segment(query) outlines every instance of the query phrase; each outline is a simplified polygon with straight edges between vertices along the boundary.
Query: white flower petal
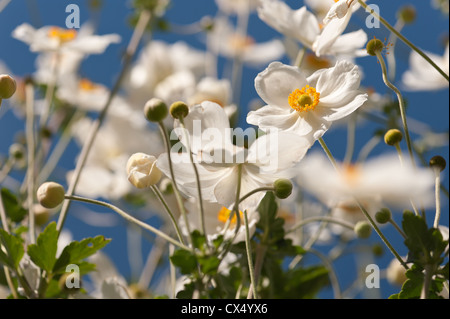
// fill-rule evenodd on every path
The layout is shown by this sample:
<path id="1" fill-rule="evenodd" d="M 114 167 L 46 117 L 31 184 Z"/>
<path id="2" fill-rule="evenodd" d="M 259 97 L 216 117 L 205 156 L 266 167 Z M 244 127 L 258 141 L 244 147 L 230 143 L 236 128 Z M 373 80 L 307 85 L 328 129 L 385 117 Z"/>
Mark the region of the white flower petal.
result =
<path id="1" fill-rule="evenodd" d="M 278 106 L 267 105 L 255 111 L 250 111 L 247 116 L 247 123 L 258 126 L 261 130 L 265 131 L 272 127 L 276 127 L 283 130 L 289 130 L 293 126 L 294 126 L 298 118 L 298 114 L 291 109 L 276 107 Z"/>
<path id="2" fill-rule="evenodd" d="M 259 73 L 255 80 L 255 87 L 258 94 L 267 104 L 280 107 L 290 108 L 288 101 L 288 97 L 295 89 L 304 87 L 306 84 L 306 78 L 299 69 L 299 68 L 283 64 L 279 62 L 272 62 L 263 72 Z"/>

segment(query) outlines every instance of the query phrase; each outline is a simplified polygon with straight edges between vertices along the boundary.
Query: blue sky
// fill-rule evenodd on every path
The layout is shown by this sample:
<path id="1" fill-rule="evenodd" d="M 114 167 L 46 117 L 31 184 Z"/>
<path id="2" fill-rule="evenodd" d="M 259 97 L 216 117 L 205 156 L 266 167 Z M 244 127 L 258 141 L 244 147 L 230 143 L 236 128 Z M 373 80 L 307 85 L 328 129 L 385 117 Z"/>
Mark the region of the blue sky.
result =
<path id="1" fill-rule="evenodd" d="M 18 0 L 10 3 L 0 14 L 0 61 L 4 62 L 15 75 L 24 76 L 33 72 L 36 54 L 30 52 L 25 44 L 11 37 L 12 30 L 25 21 L 36 26 L 51 25 L 64 26 L 67 14 L 64 10 L 68 4 L 75 3 L 80 6 L 82 24 L 94 17 L 98 24 L 98 34 L 117 33 L 121 35 L 123 41 L 117 45 L 113 45 L 101 56 L 91 56 L 83 63 L 81 71 L 83 75 L 108 86 L 112 85 L 120 69 L 120 55 L 124 50 L 132 32 L 127 20 L 132 12 L 129 1 L 113 0 L 104 1 L 104 6 L 98 16 L 93 15 L 87 5 L 88 1 L 46 0 Z M 444 51 L 445 39 L 448 39 L 448 17 L 430 7 L 431 0 L 414 1 L 378 1 L 381 15 L 393 24 L 399 7 L 411 3 L 417 8 L 417 19 L 414 24 L 405 27 L 402 33 L 420 48 L 441 55 Z M 409 92 L 404 94 L 408 102 L 408 115 L 426 123 L 438 132 L 448 132 L 449 104 L 448 89 L 435 92 Z M 167 19 L 181 25 L 197 21 L 205 15 L 215 15 L 217 9 L 213 0 L 174 0 L 167 14 Z M 75 218 L 68 219 L 76 230 L 75 237 L 94 236 L 100 232 L 115 239 L 106 250 L 111 253 L 115 251 L 122 254 L 112 256 L 124 274 L 130 273 L 129 266 L 123 262 L 123 254 L 127 250 L 124 229 L 112 228 L 96 229 L 88 227 Z M 365 77 L 363 81 L 365 86 L 372 87 L 381 93 L 388 92 L 381 79 L 380 68 L 375 58 L 367 57 L 356 61 L 364 69 Z M 24 124 L 9 112 L 0 119 L 0 153 L 5 154 L 16 133 Z M 249 32 L 258 42 L 281 36 L 261 21 L 256 15 L 252 15 L 249 22 Z M 242 92 L 242 106 L 244 110 L 250 100 L 257 97 L 253 84 L 254 78 L 262 69 L 244 68 Z M 333 134 L 327 134 L 325 138 L 337 158 L 342 158 L 345 151 L 346 134 L 344 129 L 336 129 Z M 181 37 L 173 34 L 157 33 L 154 38 L 174 42 L 181 39 L 200 49 L 204 48 L 202 38 L 198 36 Z M 407 68 L 410 49 L 399 41 L 396 51 L 398 71 L 397 80 Z M 369 125 L 357 135 L 356 148 L 361 147 L 373 133 L 374 126 Z M 352 19 L 349 29 L 355 29 L 364 25 L 366 15 L 361 9 Z M 370 39 L 375 36 L 384 39 L 388 34 L 384 27 L 378 29 L 365 29 Z M 65 157 L 68 166 L 72 165 L 77 150 L 73 149 Z M 285 2 L 294 8 L 299 8 L 303 2 L 298 0 L 290 0 Z M 443 219 L 448 226 L 448 199 L 443 198 L 446 213 Z M 444 148 L 439 153 L 448 161 L 448 148 Z M 443 179 L 448 189 L 448 172 Z M 348 265 L 337 265 L 344 270 Z M 240 124 L 245 126 L 245 121 L 241 119 Z M 390 257 L 381 261 L 385 264 Z"/>

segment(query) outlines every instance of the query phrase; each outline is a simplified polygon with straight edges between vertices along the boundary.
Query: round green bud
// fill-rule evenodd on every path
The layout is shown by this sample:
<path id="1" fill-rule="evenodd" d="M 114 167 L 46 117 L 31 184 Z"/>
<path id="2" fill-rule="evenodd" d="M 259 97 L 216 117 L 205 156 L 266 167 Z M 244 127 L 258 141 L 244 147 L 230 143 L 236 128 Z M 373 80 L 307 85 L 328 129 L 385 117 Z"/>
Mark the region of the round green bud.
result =
<path id="1" fill-rule="evenodd" d="M 384 136 L 384 140 L 387 145 L 393 146 L 400 142 L 402 140 L 403 136 L 402 132 L 400 130 L 396 129 L 391 129 L 387 131 Z"/>
<path id="2" fill-rule="evenodd" d="M 377 53 L 381 53 L 383 51 L 384 47 L 384 45 L 382 41 L 378 39 L 374 38 L 367 43 L 366 48 L 367 51 L 369 55 L 376 56 Z"/>
<path id="3" fill-rule="evenodd" d="M 373 254 L 377 257 L 381 257 L 384 253 L 384 249 L 382 245 L 377 243 L 373 245 L 372 250 Z"/>
<path id="4" fill-rule="evenodd" d="M 365 221 L 358 221 L 354 227 L 354 230 L 356 234 L 359 238 L 366 238 L 370 237 L 372 230 L 372 228 L 370 224 Z"/>
<path id="5" fill-rule="evenodd" d="M 17 161 L 17 160 L 21 160 L 24 159 L 26 151 L 26 150 L 24 145 L 19 143 L 13 143 L 9 148 L 9 154 L 11 158 Z"/>
<path id="6" fill-rule="evenodd" d="M 274 192 L 276 197 L 282 199 L 284 199 L 290 196 L 292 192 L 293 186 L 291 181 L 287 179 L 279 179 L 274 182 L 273 187 L 274 185 Z"/>
<path id="7" fill-rule="evenodd" d="M 46 208 L 39 204 L 35 204 L 33 209 L 35 221 L 35 224 L 38 226 L 43 226 L 49 221 L 50 217 L 50 210 Z"/>
<path id="8" fill-rule="evenodd" d="M 43 139 L 48 139 L 52 138 L 53 134 L 52 130 L 48 127 L 45 126 L 40 129 L 40 134 Z"/>
<path id="9" fill-rule="evenodd" d="M 45 182 L 38 188 L 37 193 L 37 198 L 39 202 L 43 207 L 51 209 L 56 207 L 64 201 L 65 197 L 65 191 L 62 185 L 54 182 Z"/>
<path id="10" fill-rule="evenodd" d="M 400 9 L 398 13 L 398 18 L 402 20 L 405 24 L 410 24 L 414 22 L 416 18 L 416 10 L 414 6 L 412 5 L 406 5 L 401 8 Z"/>
<path id="11" fill-rule="evenodd" d="M 170 107 L 170 113 L 173 118 L 178 119 L 185 118 L 189 113 L 189 108 L 186 103 L 185 103 L 181 101 L 176 101 L 178 102 L 174 102 Z"/>
<path id="12" fill-rule="evenodd" d="M 375 214 L 375 219 L 378 223 L 383 224 L 384 224 L 388 223 L 391 219 L 392 216 L 390 210 L 386 208 L 383 208 Z"/>
<path id="13" fill-rule="evenodd" d="M 147 102 L 144 107 L 144 112 L 146 119 L 152 122 L 160 122 L 164 120 L 167 116 L 168 114 L 168 110 L 167 106 L 161 99 L 153 98 L 148 101 Z"/>
<path id="14" fill-rule="evenodd" d="M 412 211 L 408 210 L 404 210 L 403 212 L 403 216 L 408 215 L 415 215 Z"/>
<path id="15" fill-rule="evenodd" d="M 0 99 L 9 99 L 15 93 L 16 89 L 16 81 L 10 76 L 6 74 L 1 74 L 0 77 Z"/>
<path id="16" fill-rule="evenodd" d="M 437 156 L 432 157 L 429 162 L 429 165 L 434 168 L 436 168 L 435 167 L 440 169 L 440 171 L 442 171 L 444 170 L 446 166 L 446 162 L 444 158 L 441 156 L 437 155 Z"/>
<path id="17" fill-rule="evenodd" d="M 163 194 L 166 195 L 173 194 L 174 192 L 173 184 L 171 179 L 167 178 L 165 178 L 161 180 L 159 187 Z"/>

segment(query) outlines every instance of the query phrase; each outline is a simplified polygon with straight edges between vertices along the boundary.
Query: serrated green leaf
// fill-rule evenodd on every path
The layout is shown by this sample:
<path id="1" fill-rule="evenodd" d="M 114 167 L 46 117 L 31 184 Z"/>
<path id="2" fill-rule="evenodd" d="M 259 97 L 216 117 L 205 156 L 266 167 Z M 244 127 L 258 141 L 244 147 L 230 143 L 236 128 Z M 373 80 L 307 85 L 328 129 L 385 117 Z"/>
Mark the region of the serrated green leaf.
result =
<path id="1" fill-rule="evenodd" d="M 209 256 L 211 257 L 199 258 L 199 263 L 201 267 L 202 272 L 205 274 L 212 275 L 216 274 L 221 260 L 214 256 Z"/>
<path id="2" fill-rule="evenodd" d="M 28 212 L 20 203 L 16 196 L 9 190 L 5 188 L 2 188 L 0 193 L 1 193 L 3 203 L 6 214 L 13 222 L 18 223 L 22 221 L 28 213 Z"/>
<path id="3" fill-rule="evenodd" d="M 105 246 L 112 240 L 110 239 L 105 239 L 104 236 L 97 236 L 94 238 L 88 238 L 84 239 L 80 242 L 76 241 L 71 242 L 68 246 L 65 247 L 60 256 L 56 261 L 52 271 L 55 273 L 64 272 L 67 265 L 72 264 L 79 264 L 86 258 L 92 255 Z"/>
<path id="4" fill-rule="evenodd" d="M 174 252 L 174 253 L 170 258 L 170 259 L 174 266 L 178 267 L 179 268 L 181 273 L 187 275 L 187 274 L 191 274 L 195 269 L 197 265 L 197 261 L 195 256 L 190 252 L 185 250 L 178 250 Z"/>
<path id="5" fill-rule="evenodd" d="M 194 230 L 192 233 L 192 239 L 194 248 L 201 249 L 199 250 L 204 251 L 205 246 L 206 242 L 206 237 L 197 230 Z"/>
<path id="6" fill-rule="evenodd" d="M 25 252 L 23 245 L 23 241 L 19 238 L 6 232 L 6 231 L 0 228 L 0 246 L 3 246 L 6 251 L 5 253 L 0 247 L 0 262 L 14 270 L 16 270 Z"/>
<path id="7" fill-rule="evenodd" d="M 47 272 L 51 272 L 53 268 L 56 261 L 56 257 L 58 237 L 58 232 L 56 228 L 56 223 L 52 221 L 38 237 L 36 243 L 29 245 L 27 250 L 28 254 L 33 262 L 39 267 Z"/>
<path id="8" fill-rule="evenodd" d="M 417 259 L 426 258 L 429 251 L 427 247 L 429 246 L 430 238 L 427 225 L 423 218 L 420 217 L 413 214 L 404 214 L 402 224 L 403 229 L 407 237 L 405 240 L 405 244 L 408 248 L 412 258 Z"/>

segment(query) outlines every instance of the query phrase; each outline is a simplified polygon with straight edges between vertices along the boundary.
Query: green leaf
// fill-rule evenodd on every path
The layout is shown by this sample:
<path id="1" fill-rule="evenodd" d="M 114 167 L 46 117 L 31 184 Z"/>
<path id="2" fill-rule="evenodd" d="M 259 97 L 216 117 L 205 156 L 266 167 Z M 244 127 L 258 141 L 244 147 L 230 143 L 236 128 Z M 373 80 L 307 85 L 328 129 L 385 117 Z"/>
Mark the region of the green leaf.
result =
<path id="1" fill-rule="evenodd" d="M 186 275 L 190 274 L 196 269 L 197 263 L 196 257 L 190 252 L 185 250 L 178 250 L 174 252 L 174 253 L 170 258 L 171 262 L 172 260 L 173 265 L 179 268 L 181 273 Z"/>
<path id="2" fill-rule="evenodd" d="M 110 239 L 105 239 L 104 236 L 97 236 L 94 238 L 86 238 L 79 242 L 75 240 L 65 247 L 60 256 L 57 260 L 53 268 L 54 273 L 64 272 L 67 265 L 72 264 L 80 264 L 86 258 L 92 255 L 105 246 L 112 240 Z"/>
<path id="3" fill-rule="evenodd" d="M 199 250 L 204 251 L 206 242 L 206 237 L 197 230 L 195 230 L 192 232 L 192 236 L 193 244 L 194 248 L 201 249 Z"/>
<path id="4" fill-rule="evenodd" d="M 6 249 L 6 253 L 0 248 L 0 262 L 14 270 L 16 270 L 25 252 L 22 239 L 8 233 L 4 230 L 0 228 L 0 244 Z"/>
<path id="5" fill-rule="evenodd" d="M 216 274 L 220 263 L 220 259 L 219 259 L 215 256 L 209 256 L 211 257 L 207 257 L 199 258 L 199 263 L 201 267 L 202 273 L 209 275 L 213 275 Z"/>
<path id="6" fill-rule="evenodd" d="M 47 272 L 51 272 L 53 268 L 56 261 L 56 257 L 58 237 L 58 232 L 56 228 L 56 223 L 52 221 L 45 229 L 42 233 L 38 236 L 36 244 L 32 244 L 28 246 L 28 254 L 33 262 L 39 267 Z"/>
<path id="7" fill-rule="evenodd" d="M 16 196 L 9 190 L 5 188 L 2 188 L 0 192 L 1 194 L 2 199 L 6 214 L 13 222 L 18 223 L 22 221 L 28 213 L 28 212 L 20 203 Z"/>
<path id="8" fill-rule="evenodd" d="M 430 238 L 427 225 L 425 221 L 422 217 L 417 216 L 413 214 L 404 214 L 402 223 L 403 229 L 406 235 L 405 243 L 406 247 L 408 247 L 410 255 L 408 257 L 414 261 L 421 261 L 421 263 L 426 263 L 429 255 L 429 251 L 428 246 L 429 246 Z"/>

